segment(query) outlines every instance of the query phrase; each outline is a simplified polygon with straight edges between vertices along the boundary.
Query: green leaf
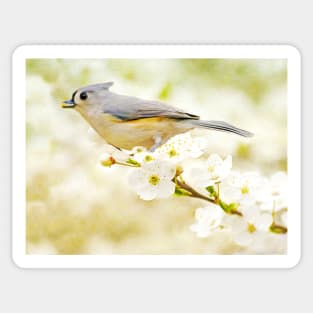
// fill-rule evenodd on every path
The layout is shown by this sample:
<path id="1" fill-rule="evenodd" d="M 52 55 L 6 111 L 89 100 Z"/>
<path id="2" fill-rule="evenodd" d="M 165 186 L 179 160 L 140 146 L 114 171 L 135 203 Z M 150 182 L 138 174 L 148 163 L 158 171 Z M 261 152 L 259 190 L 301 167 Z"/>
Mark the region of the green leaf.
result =
<path id="1" fill-rule="evenodd" d="M 236 210 L 237 212 L 238 208 L 238 204 L 236 203 L 230 203 L 228 206 L 229 210 L 232 211 Z"/>
<path id="2" fill-rule="evenodd" d="M 229 214 L 233 214 L 242 215 L 238 210 L 238 204 L 234 203 L 227 204 L 220 200 L 219 200 L 218 204 L 219 204 L 222 209 L 223 209 L 225 213 Z"/>
<path id="3" fill-rule="evenodd" d="M 126 163 L 136 166 L 140 167 L 141 165 L 141 164 L 133 159 L 129 158 L 126 160 Z"/>
<path id="4" fill-rule="evenodd" d="M 211 196 L 216 197 L 217 195 L 216 191 L 215 190 L 214 186 L 210 186 L 206 187 L 206 189 L 209 193 Z"/>
<path id="5" fill-rule="evenodd" d="M 225 203 L 222 201 L 220 199 L 218 203 L 222 209 L 227 213 L 229 213 L 229 206 Z"/>
<path id="6" fill-rule="evenodd" d="M 177 196 L 190 196 L 191 194 L 191 193 L 182 188 L 181 188 L 177 186 L 176 185 L 174 194 Z"/>

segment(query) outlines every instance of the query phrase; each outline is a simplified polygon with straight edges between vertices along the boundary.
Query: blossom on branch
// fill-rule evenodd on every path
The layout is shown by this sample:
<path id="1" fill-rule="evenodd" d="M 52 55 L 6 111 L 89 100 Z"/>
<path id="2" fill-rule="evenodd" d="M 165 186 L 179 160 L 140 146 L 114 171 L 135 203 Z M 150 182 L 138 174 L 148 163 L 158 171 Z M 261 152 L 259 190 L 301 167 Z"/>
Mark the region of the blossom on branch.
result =
<path id="1" fill-rule="evenodd" d="M 196 186 L 203 190 L 199 192 L 188 184 L 190 180 L 183 177 L 184 167 L 180 162 L 188 158 L 199 158 L 203 153 L 200 143 L 191 138 L 190 134 L 183 134 L 170 140 L 154 152 L 147 151 L 144 147 L 135 147 L 126 161 L 120 161 L 114 158 L 109 154 L 104 154 L 101 159 L 101 164 L 109 167 L 114 164 L 127 166 L 132 168 L 129 178 L 130 187 L 145 201 L 161 198 L 168 198 L 174 194 L 192 197 L 207 201 L 209 204 L 205 207 L 197 208 L 195 214 L 195 221 L 189 228 L 200 238 L 206 238 L 215 232 L 228 231 L 236 244 L 244 248 L 255 249 L 262 254 L 263 248 L 274 234 L 284 234 L 288 231 L 287 226 L 287 175 L 280 172 L 268 179 L 255 172 L 247 172 L 243 173 L 232 171 L 232 157 L 221 158 L 217 153 L 209 156 L 204 167 L 192 169 L 190 178 Z"/>
<path id="2" fill-rule="evenodd" d="M 197 236 L 203 238 L 207 237 L 213 232 L 219 229 L 220 226 L 222 221 L 223 217 L 225 214 L 221 208 L 216 205 L 210 203 L 207 207 L 203 208 L 199 208 L 196 210 L 195 217 L 195 223 L 190 226 L 191 231 L 196 233 Z"/>
<path id="3" fill-rule="evenodd" d="M 255 204 L 260 195 L 259 194 L 260 190 L 266 182 L 262 176 L 255 172 L 251 172 L 241 173 L 233 171 L 229 176 L 225 182 L 226 186 L 224 186 L 224 193 L 227 193 L 227 197 L 231 197 L 232 201 L 244 206 L 251 205 Z"/>
<path id="4" fill-rule="evenodd" d="M 185 134 L 180 134 L 173 137 L 155 151 L 155 153 L 158 157 L 163 159 L 172 161 L 177 163 L 187 158 L 196 158 L 200 157 L 203 153 L 206 146 L 206 141 L 202 138 L 196 137 L 198 138 L 193 138 L 190 133 L 183 133 Z"/>
<path id="5" fill-rule="evenodd" d="M 133 169 L 129 177 L 129 183 L 131 188 L 139 195 L 141 199 L 146 200 L 151 200 L 157 198 L 167 198 L 174 193 L 175 189 L 175 183 L 171 180 L 175 177 L 176 169 L 172 163 L 161 160 L 153 160 L 150 162 L 143 162 L 139 168 Z"/>
<path id="6" fill-rule="evenodd" d="M 232 167 L 232 158 L 229 154 L 224 160 L 217 154 L 212 154 L 207 160 L 205 168 L 197 168 L 193 169 L 191 173 L 194 178 L 195 176 L 197 186 L 204 188 L 211 186 L 224 180 L 229 174 Z"/>
<path id="7" fill-rule="evenodd" d="M 264 183 L 259 194 L 259 200 L 261 205 L 262 210 L 270 211 L 274 211 L 276 212 L 281 210 L 287 208 L 287 175 L 282 172 L 278 172 L 269 179 Z"/>
<path id="8" fill-rule="evenodd" d="M 258 207 L 253 206 L 246 209 L 242 217 L 234 215 L 229 215 L 225 216 L 223 222 L 231 229 L 232 233 L 233 240 L 236 244 L 247 247 L 253 244 L 254 240 L 259 237 L 260 234 L 267 235 L 265 234 L 270 234 L 270 227 L 273 222 L 272 215 L 265 212 L 261 212 Z"/>

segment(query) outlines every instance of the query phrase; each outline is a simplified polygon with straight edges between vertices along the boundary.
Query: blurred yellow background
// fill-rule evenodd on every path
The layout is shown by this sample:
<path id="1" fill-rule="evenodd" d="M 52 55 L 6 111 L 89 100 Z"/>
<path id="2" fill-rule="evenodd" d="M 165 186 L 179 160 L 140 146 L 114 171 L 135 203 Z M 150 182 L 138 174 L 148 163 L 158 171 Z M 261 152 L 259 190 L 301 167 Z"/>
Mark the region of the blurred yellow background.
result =
<path id="1" fill-rule="evenodd" d="M 285 60 L 178 59 L 148 60 L 112 59 L 108 60 L 80 59 L 28 59 L 27 64 L 27 105 L 26 109 L 27 151 L 27 252 L 31 254 L 150 254 L 241 253 L 241 248 L 233 244 L 227 235 L 216 235 L 202 239 L 198 238 L 189 230 L 195 209 L 207 205 L 201 200 L 178 197 L 163 200 L 143 201 L 127 186 L 127 169 L 118 167 L 106 168 L 99 167 L 99 157 L 106 149 L 105 142 L 91 131 L 87 124 L 75 110 L 63 110 L 59 103 L 69 98 L 76 89 L 85 85 L 109 81 L 114 81 L 112 91 L 127 95 L 167 102 L 188 112 L 200 115 L 202 119 L 223 120 L 254 133 L 255 138 L 247 139 L 218 132 L 201 131 L 207 138 L 212 153 L 217 153 L 223 156 L 232 154 L 235 170 L 256 170 L 266 175 L 282 170 L 287 171 L 287 114 L 287 65 Z M 278 244 L 273 240 L 269 248 L 277 253 Z"/>

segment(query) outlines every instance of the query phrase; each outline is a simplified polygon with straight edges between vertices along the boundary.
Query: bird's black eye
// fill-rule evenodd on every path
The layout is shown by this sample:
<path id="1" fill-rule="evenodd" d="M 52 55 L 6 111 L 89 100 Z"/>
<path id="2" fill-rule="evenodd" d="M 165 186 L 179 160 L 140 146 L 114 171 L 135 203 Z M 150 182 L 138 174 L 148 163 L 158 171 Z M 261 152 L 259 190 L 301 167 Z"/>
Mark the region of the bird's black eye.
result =
<path id="1" fill-rule="evenodd" d="M 82 92 L 80 95 L 80 99 L 82 100 L 86 100 L 88 97 L 87 93 L 86 92 Z"/>

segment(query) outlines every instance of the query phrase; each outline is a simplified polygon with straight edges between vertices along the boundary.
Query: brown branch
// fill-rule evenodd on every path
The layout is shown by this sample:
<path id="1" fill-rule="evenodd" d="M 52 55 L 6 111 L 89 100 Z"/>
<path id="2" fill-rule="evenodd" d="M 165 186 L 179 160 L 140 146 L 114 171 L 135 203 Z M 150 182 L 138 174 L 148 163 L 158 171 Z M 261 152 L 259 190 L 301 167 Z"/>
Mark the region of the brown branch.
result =
<path id="1" fill-rule="evenodd" d="M 243 215 L 240 211 L 236 210 L 231 210 L 230 213 L 233 214 L 237 215 L 242 217 Z"/>
<path id="2" fill-rule="evenodd" d="M 226 213 L 230 214 L 234 214 L 242 217 L 243 215 L 241 212 L 235 209 L 227 210 L 225 207 L 225 203 L 224 205 L 222 201 L 220 201 L 219 197 L 215 197 L 214 199 L 201 194 L 194 189 L 186 183 L 183 179 L 178 176 L 176 176 L 173 180 L 177 185 L 179 187 L 188 192 L 190 197 L 201 199 L 220 206 Z M 270 231 L 271 231 L 277 234 L 284 234 L 288 232 L 288 228 L 281 225 L 280 225 L 273 223 L 270 227 Z"/>
<path id="3" fill-rule="evenodd" d="M 205 196 L 201 194 L 195 190 L 190 186 L 183 181 L 180 180 L 176 178 L 175 181 L 178 186 L 186 191 L 190 193 L 190 197 L 196 198 L 208 201 L 212 203 L 216 204 L 216 200 Z"/>
<path id="4" fill-rule="evenodd" d="M 190 197 L 201 199 L 220 206 L 224 211 L 225 213 L 238 215 L 239 216 L 243 216 L 243 214 L 239 211 L 235 209 L 233 209 L 229 210 L 221 200 L 220 202 L 219 195 L 215 196 L 214 198 L 210 198 L 206 196 L 201 194 L 194 189 L 186 183 L 183 179 L 178 176 L 174 177 L 174 181 L 179 187 L 188 192 Z"/>

